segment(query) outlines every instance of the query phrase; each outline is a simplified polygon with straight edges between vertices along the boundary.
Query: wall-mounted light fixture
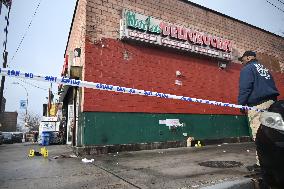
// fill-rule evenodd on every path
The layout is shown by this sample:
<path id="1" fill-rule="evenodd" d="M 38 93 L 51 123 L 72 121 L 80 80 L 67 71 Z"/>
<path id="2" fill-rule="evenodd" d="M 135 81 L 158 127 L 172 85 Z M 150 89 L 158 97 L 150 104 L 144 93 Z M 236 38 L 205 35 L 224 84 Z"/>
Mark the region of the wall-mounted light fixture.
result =
<path id="1" fill-rule="evenodd" d="M 219 61 L 218 64 L 219 69 L 225 69 L 226 68 L 228 63 L 227 62 L 223 62 Z"/>
<path id="2" fill-rule="evenodd" d="M 181 77 L 182 75 L 182 73 L 181 72 L 177 70 L 176 73 L 176 77 Z"/>

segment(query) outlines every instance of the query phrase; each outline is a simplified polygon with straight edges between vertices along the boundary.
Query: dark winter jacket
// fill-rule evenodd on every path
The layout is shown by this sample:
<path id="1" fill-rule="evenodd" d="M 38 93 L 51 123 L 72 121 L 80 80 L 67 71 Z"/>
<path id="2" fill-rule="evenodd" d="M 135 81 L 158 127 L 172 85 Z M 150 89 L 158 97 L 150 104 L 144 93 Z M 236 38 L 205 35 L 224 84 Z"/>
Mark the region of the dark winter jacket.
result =
<path id="1" fill-rule="evenodd" d="M 264 101 L 267 100 L 272 99 L 276 99 L 279 94 L 279 93 L 275 85 L 274 79 L 273 78 L 270 72 L 261 64 L 256 60 L 252 60 L 252 61 L 247 63 L 242 69 L 240 74 L 239 91 L 238 104 L 243 105 L 248 105 L 250 106 L 259 104 Z"/>

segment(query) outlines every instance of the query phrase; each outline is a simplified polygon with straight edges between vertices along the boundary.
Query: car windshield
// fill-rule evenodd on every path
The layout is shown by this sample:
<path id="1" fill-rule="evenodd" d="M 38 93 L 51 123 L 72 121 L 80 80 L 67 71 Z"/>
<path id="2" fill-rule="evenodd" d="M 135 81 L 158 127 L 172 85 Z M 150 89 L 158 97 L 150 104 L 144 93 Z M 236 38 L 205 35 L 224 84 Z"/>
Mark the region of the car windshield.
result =
<path id="1" fill-rule="evenodd" d="M 4 137 L 11 137 L 13 135 L 10 133 L 3 133 Z"/>

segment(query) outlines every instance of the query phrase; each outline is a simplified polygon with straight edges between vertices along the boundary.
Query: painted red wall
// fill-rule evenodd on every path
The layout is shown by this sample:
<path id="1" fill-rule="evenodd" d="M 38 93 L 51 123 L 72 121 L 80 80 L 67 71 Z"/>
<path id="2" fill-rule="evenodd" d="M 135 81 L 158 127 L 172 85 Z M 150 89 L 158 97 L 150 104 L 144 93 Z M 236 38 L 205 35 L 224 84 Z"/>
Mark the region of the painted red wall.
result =
<path id="1" fill-rule="evenodd" d="M 175 51 L 162 47 L 153 46 L 151 47 L 144 44 L 131 44 L 112 39 L 103 39 L 103 41 L 95 44 L 90 42 L 86 42 L 85 80 L 107 84 L 159 92 L 224 102 L 233 103 L 237 103 L 239 73 L 242 65 L 234 63 L 230 63 L 227 68 L 223 70 L 219 69 L 217 61 L 200 56 L 198 57 L 187 52 Z M 229 108 L 186 102 L 178 100 L 163 99 L 155 97 L 150 97 L 95 90 L 93 89 L 85 89 L 83 111 L 130 112 L 169 113 L 219 114 L 239 114 L 239 110 L 233 108 Z M 283 75 L 274 73 L 279 89 L 284 93 L 284 79 Z M 182 86 L 175 85 L 175 79 L 182 80 Z M 181 72 L 183 77 L 179 79 L 175 74 L 177 70 Z M 128 61 L 124 57 L 123 52 L 127 52 L 129 56 Z"/>

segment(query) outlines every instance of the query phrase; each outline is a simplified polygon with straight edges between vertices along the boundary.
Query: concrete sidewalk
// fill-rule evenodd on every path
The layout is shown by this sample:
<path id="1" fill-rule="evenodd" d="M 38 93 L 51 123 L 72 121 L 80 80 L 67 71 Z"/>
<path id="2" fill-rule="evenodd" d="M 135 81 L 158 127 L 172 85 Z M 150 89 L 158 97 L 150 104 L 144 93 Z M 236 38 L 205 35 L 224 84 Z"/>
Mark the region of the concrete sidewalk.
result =
<path id="1" fill-rule="evenodd" d="M 88 159 L 93 158 L 96 160 L 92 163 L 83 163 L 81 160 L 86 157 L 74 158 L 67 158 L 59 157 L 57 160 L 51 157 L 63 154 L 67 155 L 72 154 L 70 146 L 48 146 L 49 154 L 49 158 L 45 159 L 42 157 L 26 158 L 30 148 L 34 148 L 38 149 L 42 146 L 25 144 L 0 145 L 0 188 L 69 188 L 67 189 L 78 188 L 148 188 L 169 188 L 179 189 L 200 188 L 216 184 L 232 181 L 243 180 L 245 175 L 249 174 L 245 166 L 255 164 L 255 147 L 253 143 L 237 143 L 235 144 L 228 144 L 214 145 L 197 148 L 193 147 L 130 152 L 117 153 L 95 156 L 87 156 Z M 198 164 L 207 161 L 215 161 L 215 168 L 202 166 Z M 228 165 L 228 161 L 234 161 L 242 165 L 238 167 L 223 168 Z"/>
<path id="2" fill-rule="evenodd" d="M 136 152 L 127 152 L 123 153 L 99 156 L 96 157 L 96 164 L 114 172 L 124 178 L 127 178 L 129 182 L 134 183 L 141 188 L 197 188 L 223 182 L 240 179 L 243 179 L 243 176 L 249 174 L 245 167 L 255 163 L 255 148 L 253 143 L 240 143 L 238 144 L 224 144 L 220 146 L 216 145 L 209 146 L 198 148 L 179 148 L 163 150 L 142 151 Z M 206 161 L 232 161 L 241 162 L 243 166 L 232 168 L 215 168 L 200 166 L 199 163 Z"/>

